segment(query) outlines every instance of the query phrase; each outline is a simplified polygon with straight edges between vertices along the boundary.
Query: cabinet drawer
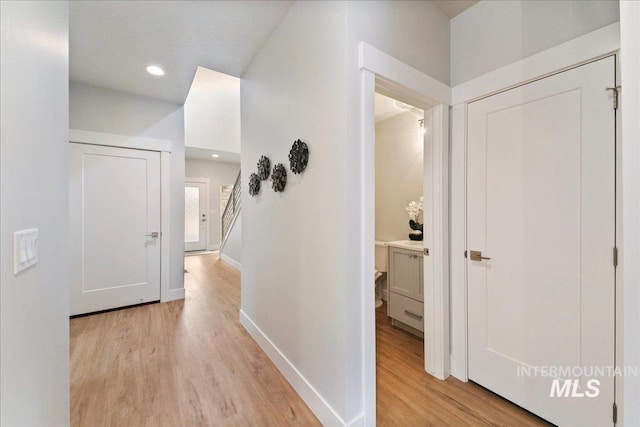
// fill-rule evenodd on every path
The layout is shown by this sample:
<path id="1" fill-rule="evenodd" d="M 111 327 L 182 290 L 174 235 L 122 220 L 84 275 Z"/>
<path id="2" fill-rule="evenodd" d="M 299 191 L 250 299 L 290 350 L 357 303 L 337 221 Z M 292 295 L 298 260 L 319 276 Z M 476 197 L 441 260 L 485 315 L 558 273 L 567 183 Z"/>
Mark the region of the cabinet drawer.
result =
<path id="1" fill-rule="evenodd" d="M 423 303 L 393 292 L 390 292 L 389 297 L 389 316 L 424 333 L 424 307 Z"/>

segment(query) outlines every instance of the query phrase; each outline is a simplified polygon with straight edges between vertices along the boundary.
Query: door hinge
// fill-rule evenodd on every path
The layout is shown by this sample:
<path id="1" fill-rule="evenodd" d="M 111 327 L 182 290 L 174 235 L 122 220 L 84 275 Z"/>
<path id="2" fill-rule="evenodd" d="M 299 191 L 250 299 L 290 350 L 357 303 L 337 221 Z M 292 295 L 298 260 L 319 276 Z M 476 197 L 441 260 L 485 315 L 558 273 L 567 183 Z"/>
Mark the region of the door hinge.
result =
<path id="1" fill-rule="evenodd" d="M 618 249 L 619 248 L 615 247 L 613 249 L 613 263 L 614 267 L 617 267 L 618 265 Z"/>
<path id="2" fill-rule="evenodd" d="M 465 250 L 464 253 L 464 257 L 466 260 L 467 256 L 467 250 Z"/>
<path id="3" fill-rule="evenodd" d="M 614 110 L 618 108 L 618 105 L 619 93 L 621 90 L 621 86 L 616 86 L 614 87 L 610 87 L 606 88 L 607 91 L 611 90 L 613 93 L 613 106 Z"/>
<path id="4" fill-rule="evenodd" d="M 617 406 L 615 402 L 614 402 L 612 406 L 612 413 L 613 423 L 616 424 L 617 422 Z"/>

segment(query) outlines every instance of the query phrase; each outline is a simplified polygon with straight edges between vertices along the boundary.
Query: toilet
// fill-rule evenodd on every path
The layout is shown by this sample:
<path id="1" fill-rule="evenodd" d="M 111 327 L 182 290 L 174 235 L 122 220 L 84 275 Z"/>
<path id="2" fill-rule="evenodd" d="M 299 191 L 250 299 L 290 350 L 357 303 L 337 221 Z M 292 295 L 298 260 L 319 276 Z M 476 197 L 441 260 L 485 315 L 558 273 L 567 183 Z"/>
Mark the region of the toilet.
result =
<path id="1" fill-rule="evenodd" d="M 378 308 L 382 305 L 382 294 L 383 290 L 382 288 L 385 277 L 386 279 L 387 265 L 387 247 L 385 242 L 376 240 L 375 243 L 375 268 L 374 277 L 375 299 L 376 297 L 375 307 Z"/>

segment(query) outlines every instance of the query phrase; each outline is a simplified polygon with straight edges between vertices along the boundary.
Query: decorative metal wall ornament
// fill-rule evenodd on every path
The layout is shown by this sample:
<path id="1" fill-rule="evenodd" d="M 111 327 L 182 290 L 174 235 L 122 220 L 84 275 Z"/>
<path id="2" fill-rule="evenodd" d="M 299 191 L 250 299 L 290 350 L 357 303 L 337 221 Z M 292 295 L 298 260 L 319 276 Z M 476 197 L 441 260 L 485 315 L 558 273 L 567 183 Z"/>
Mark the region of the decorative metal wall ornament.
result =
<path id="1" fill-rule="evenodd" d="M 282 163 L 279 163 L 274 166 L 273 171 L 271 177 L 272 183 L 272 187 L 275 192 L 283 192 L 286 185 L 287 179 L 286 169 Z"/>
<path id="2" fill-rule="evenodd" d="M 258 171 L 257 175 L 261 180 L 265 180 L 269 178 L 270 170 L 271 167 L 269 158 L 265 156 L 261 156 L 257 164 L 257 171 Z"/>
<path id="3" fill-rule="evenodd" d="M 259 193 L 261 185 L 261 180 L 257 174 L 253 172 L 250 176 L 249 183 L 249 191 L 250 195 L 254 197 Z"/>
<path id="4" fill-rule="evenodd" d="M 309 157 L 309 150 L 307 144 L 299 139 L 294 142 L 289 154 L 290 170 L 295 174 L 299 174 L 303 172 L 306 168 L 308 163 Z"/>

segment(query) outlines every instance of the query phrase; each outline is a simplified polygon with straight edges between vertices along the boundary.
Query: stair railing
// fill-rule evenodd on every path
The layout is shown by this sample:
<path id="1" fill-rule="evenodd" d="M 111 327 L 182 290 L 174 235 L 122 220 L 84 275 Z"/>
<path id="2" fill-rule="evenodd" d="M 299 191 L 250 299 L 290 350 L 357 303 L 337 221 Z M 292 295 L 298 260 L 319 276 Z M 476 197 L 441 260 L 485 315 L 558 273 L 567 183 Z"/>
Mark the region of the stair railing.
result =
<path id="1" fill-rule="evenodd" d="M 234 222 L 241 209 L 241 173 L 239 172 L 233 187 L 228 201 L 223 213 L 221 223 L 221 240 L 220 249 L 224 246 Z"/>

